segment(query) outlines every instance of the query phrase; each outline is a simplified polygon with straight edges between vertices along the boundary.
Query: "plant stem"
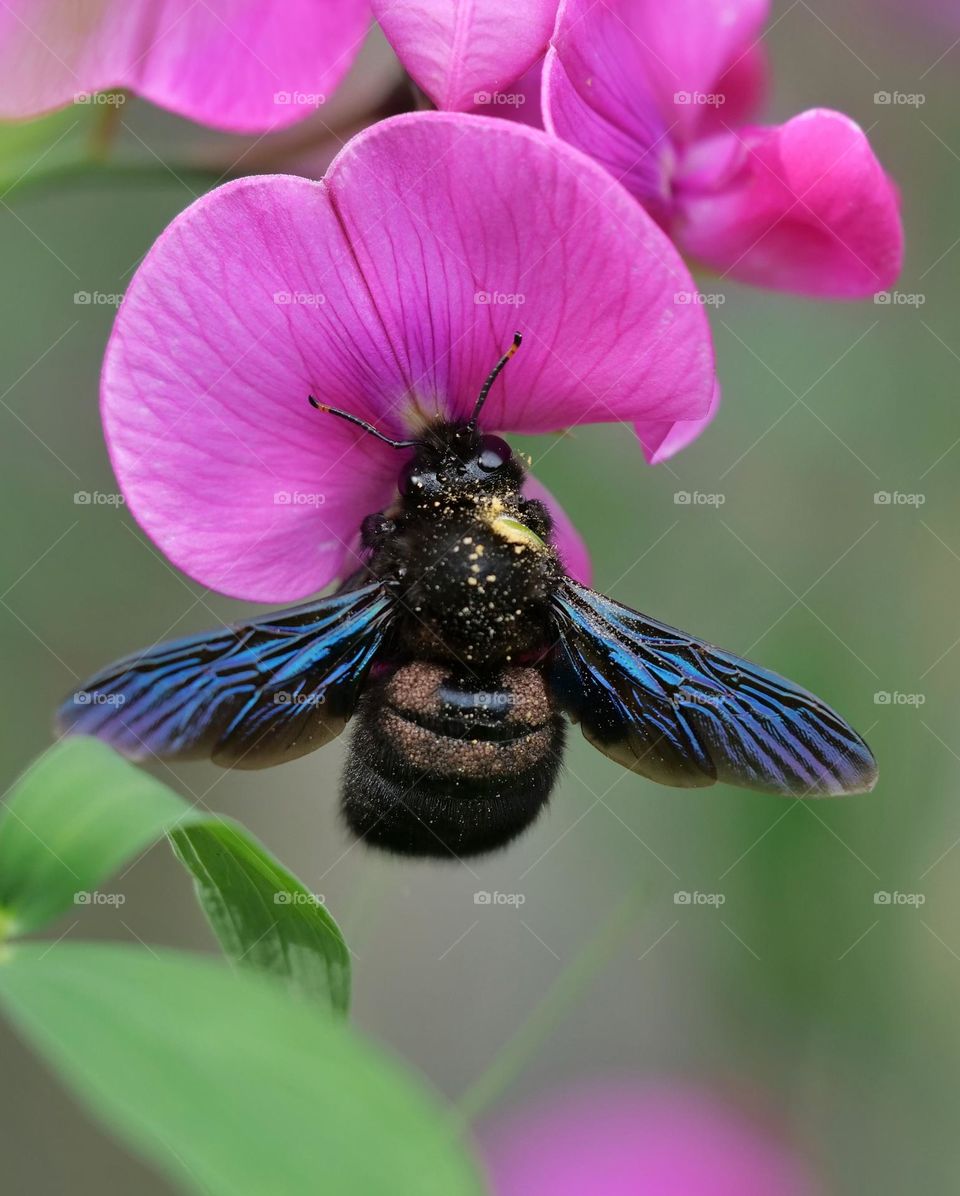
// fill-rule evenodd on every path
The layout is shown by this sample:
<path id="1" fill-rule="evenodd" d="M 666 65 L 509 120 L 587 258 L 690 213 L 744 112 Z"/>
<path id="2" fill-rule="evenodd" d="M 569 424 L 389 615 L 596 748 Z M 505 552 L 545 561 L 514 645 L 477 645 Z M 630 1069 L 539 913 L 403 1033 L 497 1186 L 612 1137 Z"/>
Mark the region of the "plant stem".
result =
<path id="1" fill-rule="evenodd" d="M 89 140 L 89 149 L 91 160 L 100 163 L 104 163 L 109 159 L 110 153 L 117 135 L 121 120 L 119 103 L 106 103 L 99 113 Z M 103 93 L 112 97 L 119 97 L 122 92 Z"/>

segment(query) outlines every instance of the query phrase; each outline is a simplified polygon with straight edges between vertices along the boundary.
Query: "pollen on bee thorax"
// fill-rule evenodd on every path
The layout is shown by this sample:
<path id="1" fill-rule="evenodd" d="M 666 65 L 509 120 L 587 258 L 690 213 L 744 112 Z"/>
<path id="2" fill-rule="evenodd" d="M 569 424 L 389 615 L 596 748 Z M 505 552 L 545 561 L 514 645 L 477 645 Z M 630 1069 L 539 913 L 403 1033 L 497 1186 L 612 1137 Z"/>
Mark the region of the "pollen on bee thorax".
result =
<path id="1" fill-rule="evenodd" d="M 543 552 L 548 547 L 539 535 L 519 520 L 509 515 L 499 514 L 489 522 L 489 526 L 492 533 L 501 539 L 506 541 L 514 546 L 514 551 L 519 554 L 525 550 L 531 550 L 537 552 Z"/>
<path id="2" fill-rule="evenodd" d="M 508 513 L 510 509 L 498 495 L 484 498 L 477 504 L 481 508 L 477 513 L 495 537 L 515 545 L 515 551 L 521 551 L 525 548 L 544 550 L 546 546 L 542 539 L 518 519 Z"/>

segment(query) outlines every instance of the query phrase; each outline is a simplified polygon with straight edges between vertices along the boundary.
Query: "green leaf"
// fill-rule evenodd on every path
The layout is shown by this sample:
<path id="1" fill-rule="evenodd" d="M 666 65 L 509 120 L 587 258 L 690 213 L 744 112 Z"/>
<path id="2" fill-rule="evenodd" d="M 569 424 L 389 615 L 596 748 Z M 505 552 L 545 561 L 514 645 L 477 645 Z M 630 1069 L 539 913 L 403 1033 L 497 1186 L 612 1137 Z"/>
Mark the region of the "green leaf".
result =
<path id="1" fill-rule="evenodd" d="M 0 125 L 0 188 L 5 194 L 16 186 L 31 183 L 88 159 L 91 154 L 91 142 L 98 124 L 103 116 L 103 109 L 95 105 L 73 105 L 46 116 L 31 120 Z"/>
<path id="2" fill-rule="evenodd" d="M 457 1142 L 452 1119 L 407 1073 L 351 1031 L 345 1023 L 247 973 L 233 972 L 203 959 L 165 951 L 160 957 L 136 948 L 62 943 L 13 945 L 0 969 L 0 1004 L 79 1097 L 120 1136 L 190 1190 L 225 1196 L 299 1196 L 320 1191 L 350 1196 L 475 1196 L 482 1190 L 474 1168 Z"/>
<path id="3" fill-rule="evenodd" d="M 342 934 L 327 910 L 237 823 L 199 812 L 173 791 L 95 739 L 80 737 L 66 739 L 44 755 L 16 785 L 0 817 L 0 938 L 35 930 L 76 904 L 85 905 L 114 871 L 168 832 L 176 854 L 195 878 L 198 898 L 223 949 L 236 963 L 271 973 L 296 989 L 344 1013 L 349 1004 L 350 958 Z"/>
<path id="4" fill-rule="evenodd" d="M 192 816 L 189 806 L 177 794 L 94 739 L 72 738 L 61 742 L 39 759 L 16 784 L 0 816 L 0 908 L 8 935 L 36 930 L 75 904 L 84 904 L 110 874 L 164 834 L 168 828 Z"/>
<path id="5" fill-rule="evenodd" d="M 316 897 L 266 853 L 260 845 L 234 822 L 207 821 L 176 829 L 169 835 L 176 855 L 194 875 L 199 900 L 224 951 L 239 964 L 286 977 L 291 985 L 345 1013 L 350 1003 L 350 960 L 347 946 L 336 923 Z"/>

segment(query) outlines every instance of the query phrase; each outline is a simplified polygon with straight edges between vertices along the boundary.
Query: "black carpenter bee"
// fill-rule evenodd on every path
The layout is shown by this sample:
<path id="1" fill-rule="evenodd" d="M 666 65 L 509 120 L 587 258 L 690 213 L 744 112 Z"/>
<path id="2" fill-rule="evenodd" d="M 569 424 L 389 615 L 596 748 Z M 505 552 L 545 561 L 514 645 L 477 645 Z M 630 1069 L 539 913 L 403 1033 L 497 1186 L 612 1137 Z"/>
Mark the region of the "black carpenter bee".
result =
<path id="1" fill-rule="evenodd" d="M 861 792 L 876 783 L 876 764 L 865 742 L 823 702 L 784 678 L 646 617 L 571 580 L 551 543 L 552 519 L 544 503 L 521 496 L 525 467 L 502 438 L 480 432 L 478 421 L 487 393 L 521 341 L 520 333 L 486 379 L 469 422 L 437 422 L 417 441 L 392 441 L 353 415 L 310 402 L 413 454 L 400 471 L 397 501 L 363 520 L 364 566 L 333 595 L 217 632 L 182 639 L 124 659 L 94 677 L 60 709 L 61 726 L 72 732 L 99 736 L 130 757 L 208 758 L 227 767 L 262 768 L 301 756 L 329 742 L 356 716 L 342 787 L 342 811 L 351 830 L 370 844 L 401 854 L 461 857 L 502 847 L 533 822 L 547 801 L 561 766 L 566 716 L 579 724 L 589 741 L 623 766 L 664 785 L 699 788 L 719 781 L 768 792 L 799 796 Z"/>

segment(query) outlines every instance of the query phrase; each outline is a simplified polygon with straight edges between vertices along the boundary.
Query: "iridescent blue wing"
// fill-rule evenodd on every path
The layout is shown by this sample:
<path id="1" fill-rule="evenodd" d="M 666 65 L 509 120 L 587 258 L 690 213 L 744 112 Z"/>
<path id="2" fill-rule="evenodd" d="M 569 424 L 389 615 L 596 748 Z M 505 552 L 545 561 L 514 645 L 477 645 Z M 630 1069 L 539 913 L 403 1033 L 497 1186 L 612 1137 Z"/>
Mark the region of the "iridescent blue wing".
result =
<path id="1" fill-rule="evenodd" d="M 222 765 L 257 769 L 300 756 L 323 745 L 340 732 L 353 711 L 369 667 L 384 638 L 396 600 L 380 581 L 223 630 L 173 641 L 123 659 L 94 676 L 61 707 L 58 720 L 62 731 L 99 737 L 133 760 L 153 756 L 192 759 L 209 758 Z"/>
<path id="2" fill-rule="evenodd" d="M 549 667 L 550 685 L 560 705 L 579 721 L 588 740 L 622 765 L 662 784 L 685 787 L 705 786 L 720 781 L 750 789 L 804 797 L 871 790 L 877 778 L 876 762 L 862 738 L 818 698 L 780 676 L 640 614 L 567 578 L 554 597 L 554 614 L 560 639 Z"/>

